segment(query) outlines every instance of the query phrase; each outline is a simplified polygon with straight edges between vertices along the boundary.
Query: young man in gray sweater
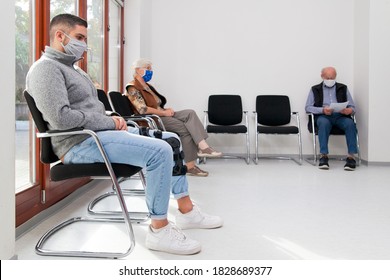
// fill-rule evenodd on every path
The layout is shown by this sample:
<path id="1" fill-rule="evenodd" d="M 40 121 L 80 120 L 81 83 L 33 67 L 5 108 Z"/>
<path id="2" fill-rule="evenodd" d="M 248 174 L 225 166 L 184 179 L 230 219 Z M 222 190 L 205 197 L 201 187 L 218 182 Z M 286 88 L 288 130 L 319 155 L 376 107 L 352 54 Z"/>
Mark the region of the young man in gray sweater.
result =
<path id="1" fill-rule="evenodd" d="M 41 58 L 33 64 L 27 76 L 26 89 L 31 94 L 48 125 L 49 129 L 62 130 L 80 127 L 96 131 L 102 143 L 111 162 L 128 164 L 143 167 L 147 173 L 147 184 L 146 201 L 151 217 L 151 222 L 146 239 L 146 245 L 149 249 L 178 254 L 194 254 L 201 250 L 200 243 L 185 236 L 181 229 L 194 228 L 216 228 L 223 225 L 221 217 L 208 215 L 201 212 L 197 206 L 193 204 L 189 195 L 186 175 L 172 176 L 173 159 L 171 146 L 166 142 L 155 138 L 140 136 L 137 128 L 127 127 L 126 121 L 122 118 L 117 116 L 106 116 L 103 104 L 98 100 L 96 88 L 87 74 L 74 64 L 83 58 L 83 54 L 87 49 L 86 41 L 87 37 L 87 22 L 79 17 L 68 14 L 60 14 L 53 18 L 50 24 L 50 46 L 47 46 Z M 103 162 L 103 160 L 96 145 L 90 136 L 67 136 L 53 138 L 52 143 L 54 151 L 64 164 Z M 178 207 L 176 218 L 176 226 L 168 221 L 167 214 L 170 190 L 177 201 Z M 163 132 L 163 139 L 172 137 L 179 138 L 175 134 L 168 132 Z"/>

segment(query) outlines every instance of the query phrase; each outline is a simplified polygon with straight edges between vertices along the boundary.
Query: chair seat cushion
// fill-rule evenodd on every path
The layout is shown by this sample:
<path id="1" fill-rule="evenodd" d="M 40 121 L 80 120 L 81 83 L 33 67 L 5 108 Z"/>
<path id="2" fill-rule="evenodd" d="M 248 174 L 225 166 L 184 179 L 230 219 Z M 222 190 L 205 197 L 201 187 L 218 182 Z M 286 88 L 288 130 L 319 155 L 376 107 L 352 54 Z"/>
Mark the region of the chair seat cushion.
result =
<path id="1" fill-rule="evenodd" d="M 59 163 L 50 168 L 50 174 L 51 180 L 55 181 L 59 181 L 78 177 L 109 176 L 108 169 L 104 163 L 80 164 L 67 164 Z M 124 164 L 112 164 L 113 169 L 117 177 L 129 177 L 139 172 L 143 168 Z"/>
<path id="2" fill-rule="evenodd" d="M 330 132 L 331 135 L 343 135 L 346 133 L 343 130 L 335 126 L 333 126 Z M 319 129 L 315 128 L 315 134 L 318 135 L 318 130 Z M 309 132 L 312 133 L 312 128 L 310 127 L 312 126 L 308 127 L 309 128 Z"/>
<path id="3" fill-rule="evenodd" d="M 207 132 L 210 133 L 227 133 L 232 134 L 247 133 L 247 127 L 244 125 L 225 126 L 222 126 L 208 125 L 206 129 Z"/>
<path id="4" fill-rule="evenodd" d="M 267 134 L 298 134 L 299 132 L 298 127 L 294 126 L 278 126 L 280 127 L 264 126 L 258 125 L 257 127 L 257 131 L 258 133 Z"/>

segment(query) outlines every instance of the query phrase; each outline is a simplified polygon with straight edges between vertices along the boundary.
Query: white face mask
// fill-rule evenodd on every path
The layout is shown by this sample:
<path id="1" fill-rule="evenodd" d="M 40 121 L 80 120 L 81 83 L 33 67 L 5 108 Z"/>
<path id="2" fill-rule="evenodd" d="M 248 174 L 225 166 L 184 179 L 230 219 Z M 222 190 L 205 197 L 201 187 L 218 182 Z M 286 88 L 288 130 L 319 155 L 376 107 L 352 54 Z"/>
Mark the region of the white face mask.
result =
<path id="1" fill-rule="evenodd" d="M 65 36 L 69 38 L 69 40 L 68 44 L 64 46 L 62 42 L 61 43 L 62 46 L 67 54 L 76 56 L 76 60 L 77 60 L 81 59 L 84 53 L 87 49 L 88 48 L 86 43 L 84 41 L 80 41 L 75 39 L 64 33 Z"/>
<path id="2" fill-rule="evenodd" d="M 334 86 L 336 82 L 336 80 L 328 79 L 324 79 L 323 81 L 325 85 L 325 86 L 330 88 Z"/>

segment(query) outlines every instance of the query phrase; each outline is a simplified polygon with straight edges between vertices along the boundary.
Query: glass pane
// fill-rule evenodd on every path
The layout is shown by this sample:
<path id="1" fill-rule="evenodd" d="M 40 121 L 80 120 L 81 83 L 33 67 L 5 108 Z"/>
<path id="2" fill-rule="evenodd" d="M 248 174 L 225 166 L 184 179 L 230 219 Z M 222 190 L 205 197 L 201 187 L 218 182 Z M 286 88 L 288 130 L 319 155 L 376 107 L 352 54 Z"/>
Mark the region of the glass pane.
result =
<path id="1" fill-rule="evenodd" d="M 64 0 L 60 1 L 52 0 L 50 2 L 50 17 L 51 19 L 55 16 L 62 13 L 68 13 L 76 15 L 77 0 Z"/>
<path id="2" fill-rule="evenodd" d="M 33 53 L 32 49 L 33 43 L 33 38 L 31 34 L 32 26 L 31 5 L 30 0 L 15 0 L 15 24 L 16 28 L 15 33 L 15 54 L 16 52 L 15 61 L 16 72 L 15 87 L 15 117 L 16 121 L 15 128 L 16 135 L 15 152 L 15 189 L 16 193 L 25 189 L 32 184 L 35 177 L 30 163 L 35 162 L 33 158 L 30 158 L 30 146 L 34 147 L 32 139 L 34 137 L 30 137 L 31 125 L 29 121 L 29 117 L 27 105 L 23 96 L 23 92 L 25 88 L 25 79 L 31 63 Z M 35 149 L 31 148 L 31 155 L 34 155 L 33 150 Z"/>
<path id="3" fill-rule="evenodd" d="M 94 82 L 97 88 L 103 88 L 103 74 L 104 64 L 103 66 L 104 39 L 102 34 L 104 34 L 103 25 L 104 27 L 103 10 L 103 0 L 88 0 L 87 4 L 88 32 L 88 45 L 89 49 L 87 55 L 88 60 L 87 67 L 87 71 L 91 78 Z"/>
<path id="4" fill-rule="evenodd" d="M 113 0 L 111 0 L 109 8 L 109 24 L 110 28 L 109 37 L 109 90 L 113 90 L 117 91 L 121 85 L 119 85 L 120 79 L 119 77 L 120 73 L 120 48 L 121 44 L 120 39 L 120 33 L 121 29 L 120 25 L 121 19 L 121 8 L 117 2 Z"/>

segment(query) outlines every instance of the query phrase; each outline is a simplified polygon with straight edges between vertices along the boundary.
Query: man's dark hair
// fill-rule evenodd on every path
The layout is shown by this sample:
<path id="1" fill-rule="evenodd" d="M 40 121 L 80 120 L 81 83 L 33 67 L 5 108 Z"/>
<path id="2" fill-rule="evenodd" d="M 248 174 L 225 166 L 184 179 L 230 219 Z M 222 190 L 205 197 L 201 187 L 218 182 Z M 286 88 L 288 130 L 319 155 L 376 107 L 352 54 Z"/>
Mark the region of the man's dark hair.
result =
<path id="1" fill-rule="evenodd" d="M 56 16 L 51 20 L 49 29 L 50 31 L 50 40 L 54 40 L 55 31 L 61 26 L 62 29 L 66 29 L 64 31 L 68 32 L 73 29 L 76 25 L 80 25 L 83 26 L 87 28 L 88 26 L 88 22 L 83 19 L 77 16 L 70 14 L 60 14 Z"/>

